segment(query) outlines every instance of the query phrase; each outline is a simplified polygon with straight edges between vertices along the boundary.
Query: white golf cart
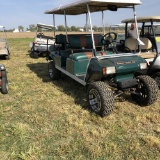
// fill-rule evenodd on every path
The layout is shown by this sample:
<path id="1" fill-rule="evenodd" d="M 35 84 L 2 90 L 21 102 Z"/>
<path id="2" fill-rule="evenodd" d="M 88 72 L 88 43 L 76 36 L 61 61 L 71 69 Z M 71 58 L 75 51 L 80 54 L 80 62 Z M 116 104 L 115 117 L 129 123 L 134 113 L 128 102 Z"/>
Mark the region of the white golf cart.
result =
<path id="1" fill-rule="evenodd" d="M 7 40 L 7 36 L 5 31 L 5 27 L 1 26 L 0 27 L 0 32 L 3 32 L 3 36 L 0 37 L 0 57 L 2 57 L 7 60 L 10 58 L 10 48 Z"/>
<path id="2" fill-rule="evenodd" d="M 36 32 L 36 36 L 34 42 L 30 42 L 29 48 L 30 47 L 31 49 L 30 56 L 34 58 L 38 58 L 40 56 L 46 56 L 48 53 L 49 47 L 55 43 L 55 41 L 52 36 L 45 35 L 45 32 L 49 32 L 53 33 L 53 31 L 54 27 L 52 25 L 48 25 L 40 23 L 38 23 L 37 26 Z"/>
<path id="3" fill-rule="evenodd" d="M 133 18 L 124 20 L 121 22 L 126 24 L 125 31 L 125 46 L 129 51 L 130 52 L 136 53 L 147 60 L 149 67 L 146 74 L 154 78 L 160 88 L 160 22 L 160 16 L 150 16 L 146 17 L 138 17 L 137 19 L 137 23 L 142 25 L 141 26 L 140 35 L 139 33 L 140 40 L 144 43 L 138 43 L 137 39 L 135 39 L 130 37 L 129 38 L 127 33 L 128 29 L 128 23 L 134 23 L 134 19 Z"/>
<path id="4" fill-rule="evenodd" d="M 133 14 L 135 17 L 135 24 L 136 22 L 136 18 L 135 5 L 139 5 L 141 4 L 140 0 L 78 0 L 66 5 L 62 5 L 56 8 L 48 10 L 44 13 L 49 14 L 53 14 L 53 18 L 54 22 L 53 26 L 55 26 L 55 14 L 64 15 L 66 31 L 66 35 L 60 34 L 55 35 L 54 31 L 55 41 L 54 48 L 48 58 L 50 61 L 48 65 L 48 70 L 49 76 L 52 80 L 56 80 L 60 78 L 62 73 L 68 76 L 83 85 L 87 88 L 87 98 L 90 108 L 96 113 L 102 116 L 109 115 L 113 111 L 114 105 L 114 99 L 122 94 L 126 92 L 131 93 L 131 97 L 141 106 L 147 106 L 152 104 L 156 102 L 158 95 L 158 87 L 155 81 L 150 77 L 146 75 L 141 76 L 136 76 L 136 73 L 143 70 L 146 70 L 148 66 L 146 60 L 141 57 L 131 53 L 117 53 L 113 51 L 107 50 L 108 46 L 116 40 L 117 34 L 113 32 L 105 34 L 104 19 L 104 11 L 116 11 L 123 8 L 128 10 L 128 8 L 133 9 Z M 86 14 L 86 26 L 90 26 L 91 33 L 81 34 L 68 34 L 67 29 L 67 15 L 79 15 L 81 14 Z M 103 34 L 94 34 L 92 27 L 92 22 L 91 13 L 94 12 L 102 12 L 102 18 L 103 30 Z"/>

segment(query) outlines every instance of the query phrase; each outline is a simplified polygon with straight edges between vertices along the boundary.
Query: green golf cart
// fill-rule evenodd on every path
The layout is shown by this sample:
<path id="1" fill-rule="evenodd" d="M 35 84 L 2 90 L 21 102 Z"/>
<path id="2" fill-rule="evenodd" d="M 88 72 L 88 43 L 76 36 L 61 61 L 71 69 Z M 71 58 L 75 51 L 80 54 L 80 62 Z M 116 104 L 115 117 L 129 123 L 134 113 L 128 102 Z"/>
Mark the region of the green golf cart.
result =
<path id="1" fill-rule="evenodd" d="M 55 43 L 52 51 L 50 55 L 47 59 L 50 60 L 48 65 L 48 69 L 49 75 L 52 80 L 57 80 L 61 77 L 61 73 L 65 74 L 73 79 L 87 88 L 87 97 L 90 108 L 97 114 L 102 116 L 109 115 L 113 111 L 114 107 L 114 99 L 122 94 L 126 92 L 131 94 L 131 96 L 139 105 L 143 106 L 147 106 L 152 104 L 156 102 L 158 95 L 158 87 L 155 81 L 151 77 L 144 75 L 140 76 L 136 76 L 138 72 L 146 70 L 148 66 L 146 60 L 138 56 L 131 53 L 119 53 L 107 50 L 108 46 L 118 37 L 114 32 L 105 34 L 105 30 L 103 34 L 93 34 L 91 14 L 93 12 L 102 12 L 102 22 L 104 29 L 104 11 L 116 11 L 122 8 L 132 8 L 135 16 L 135 5 L 141 4 L 140 0 L 134 0 L 136 1 L 128 0 L 78 0 L 66 5 L 62 5 L 54 9 L 48 10 L 44 12 L 47 14 L 53 14 L 53 18 L 54 22 L 53 26 L 55 26 L 55 15 L 64 15 L 66 30 L 66 34 L 64 35 L 62 34 L 56 35 L 54 31 L 55 37 Z M 87 19 L 86 22 L 89 22 L 91 33 L 81 34 L 68 34 L 67 29 L 67 15 L 79 15 L 82 14 L 86 14 Z"/>

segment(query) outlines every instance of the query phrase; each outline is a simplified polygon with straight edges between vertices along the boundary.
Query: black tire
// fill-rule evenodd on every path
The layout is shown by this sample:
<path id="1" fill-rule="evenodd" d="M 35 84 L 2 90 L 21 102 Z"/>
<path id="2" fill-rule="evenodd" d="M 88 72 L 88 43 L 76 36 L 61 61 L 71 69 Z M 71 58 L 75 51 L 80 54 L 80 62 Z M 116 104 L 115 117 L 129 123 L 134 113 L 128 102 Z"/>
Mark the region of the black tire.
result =
<path id="1" fill-rule="evenodd" d="M 52 61 L 50 61 L 48 65 L 48 71 L 50 79 L 53 80 L 59 79 L 61 77 L 61 73 L 57 68 L 56 70 L 55 63 Z"/>
<path id="2" fill-rule="evenodd" d="M 39 57 L 39 53 L 37 52 L 33 52 L 33 58 L 38 59 Z"/>
<path id="3" fill-rule="evenodd" d="M 110 114 L 113 110 L 114 106 L 113 107 L 114 101 L 114 97 L 113 92 L 106 83 L 100 81 L 96 81 L 98 82 L 95 82 L 89 85 L 87 93 L 87 97 L 91 110 L 103 117 Z"/>
<path id="4" fill-rule="evenodd" d="M 35 58 L 33 56 L 34 50 L 34 46 L 32 46 L 30 50 L 30 57 L 33 58 Z"/>
<path id="5" fill-rule="evenodd" d="M 9 60 L 10 58 L 10 56 L 9 55 L 5 55 L 5 60 Z"/>
<path id="6" fill-rule="evenodd" d="M 2 71 L 1 85 L 1 93 L 3 94 L 7 94 L 8 92 L 8 82 L 7 78 L 6 71 Z"/>
<path id="7" fill-rule="evenodd" d="M 159 88 L 160 88 L 160 72 L 156 72 L 156 73 L 152 75 L 154 76 L 151 76 L 156 82 Z"/>
<path id="8" fill-rule="evenodd" d="M 139 105 L 144 106 L 148 106 L 156 102 L 158 97 L 158 87 L 155 81 L 151 77 L 143 75 L 144 76 L 139 76 L 136 78 L 140 81 L 139 82 L 137 86 L 134 94 L 132 93 L 131 95 L 133 100 L 139 104 Z"/>

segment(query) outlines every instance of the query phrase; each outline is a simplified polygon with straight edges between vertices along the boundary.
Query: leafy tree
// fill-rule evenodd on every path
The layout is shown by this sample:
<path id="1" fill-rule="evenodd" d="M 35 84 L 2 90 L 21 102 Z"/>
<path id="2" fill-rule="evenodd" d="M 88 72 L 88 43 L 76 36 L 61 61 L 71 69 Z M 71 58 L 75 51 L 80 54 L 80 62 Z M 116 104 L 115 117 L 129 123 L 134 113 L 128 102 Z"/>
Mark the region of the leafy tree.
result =
<path id="1" fill-rule="evenodd" d="M 98 27 L 98 31 L 101 32 L 103 31 L 103 27 Z"/>
<path id="2" fill-rule="evenodd" d="M 96 31 L 98 31 L 98 27 L 97 26 L 93 26 L 93 30 Z"/>
<path id="3" fill-rule="evenodd" d="M 89 24 L 86 24 L 84 27 L 85 32 L 86 30 L 89 31 L 91 27 Z"/>
<path id="4" fill-rule="evenodd" d="M 58 27 L 57 25 L 58 31 L 65 31 L 65 27 L 63 25 L 59 25 Z"/>
<path id="5" fill-rule="evenodd" d="M 77 31 L 78 30 L 75 26 L 71 26 L 71 31 Z"/>
<path id="6" fill-rule="evenodd" d="M 36 26 L 34 24 L 30 24 L 32 25 L 29 25 L 29 30 L 32 32 L 36 31 Z"/>
<path id="7" fill-rule="evenodd" d="M 20 25 L 19 27 L 18 25 L 18 29 L 21 33 L 22 32 L 24 31 L 24 27 Z"/>

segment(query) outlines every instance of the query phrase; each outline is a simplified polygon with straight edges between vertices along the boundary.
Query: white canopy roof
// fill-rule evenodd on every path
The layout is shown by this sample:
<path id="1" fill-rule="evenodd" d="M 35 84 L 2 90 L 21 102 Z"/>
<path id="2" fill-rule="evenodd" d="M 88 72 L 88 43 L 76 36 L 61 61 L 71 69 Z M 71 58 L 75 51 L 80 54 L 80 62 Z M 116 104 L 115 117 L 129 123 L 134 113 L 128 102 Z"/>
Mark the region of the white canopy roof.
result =
<path id="1" fill-rule="evenodd" d="M 154 22 L 160 22 L 160 16 L 149 16 L 145 17 L 137 17 L 137 22 L 140 23 L 147 22 L 151 22 L 151 20 Z M 134 23 L 135 22 L 134 18 L 130 18 L 132 19 L 126 19 L 121 22 L 123 23 Z"/>
<path id="2" fill-rule="evenodd" d="M 0 29 L 4 28 L 3 29 L 6 27 L 0 25 Z"/>
<path id="3" fill-rule="evenodd" d="M 38 27 L 49 29 L 53 29 L 55 27 L 52 25 L 48 25 L 40 23 L 38 23 L 37 26 Z"/>
<path id="4" fill-rule="evenodd" d="M 45 13 L 48 14 L 64 14 L 64 10 L 65 10 L 67 15 L 75 15 L 87 13 L 87 9 L 86 5 L 87 3 L 90 7 L 90 11 L 93 12 L 109 10 L 109 8 L 108 10 L 109 5 L 116 5 L 118 9 L 119 8 L 123 8 L 128 7 L 135 5 L 141 4 L 141 1 L 139 0 L 78 0 L 66 5 L 62 5 L 56 8 L 50 10 L 46 10 Z"/>

